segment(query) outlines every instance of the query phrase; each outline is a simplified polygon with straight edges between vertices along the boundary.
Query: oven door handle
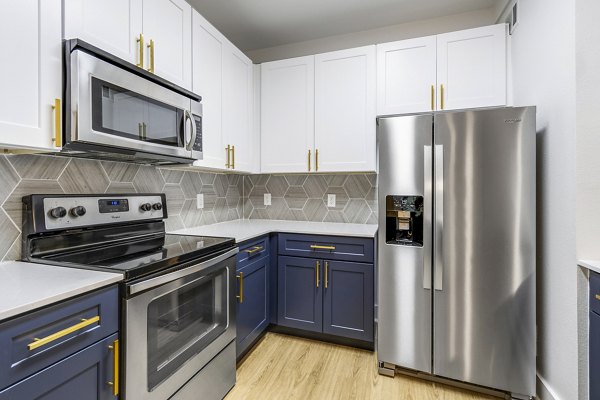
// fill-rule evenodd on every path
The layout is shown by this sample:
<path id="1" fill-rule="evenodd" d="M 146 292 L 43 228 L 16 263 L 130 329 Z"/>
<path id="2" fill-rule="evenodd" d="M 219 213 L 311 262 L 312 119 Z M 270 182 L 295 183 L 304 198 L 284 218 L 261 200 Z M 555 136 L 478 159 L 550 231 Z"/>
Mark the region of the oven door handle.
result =
<path id="1" fill-rule="evenodd" d="M 223 254 L 211 259 L 184 269 L 143 281 L 129 286 L 129 294 L 131 295 L 154 288 L 198 272 L 211 267 L 235 255 L 240 251 L 237 247 Z"/>

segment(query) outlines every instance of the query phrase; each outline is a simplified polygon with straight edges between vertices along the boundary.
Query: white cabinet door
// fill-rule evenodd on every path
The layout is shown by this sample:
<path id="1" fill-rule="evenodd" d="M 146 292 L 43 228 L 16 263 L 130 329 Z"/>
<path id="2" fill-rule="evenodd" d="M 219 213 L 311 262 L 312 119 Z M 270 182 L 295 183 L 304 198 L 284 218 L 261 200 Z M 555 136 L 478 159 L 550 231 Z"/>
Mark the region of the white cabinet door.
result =
<path id="1" fill-rule="evenodd" d="M 506 105 L 507 88 L 506 65 L 506 32 L 507 28 L 505 24 L 495 25 L 438 35 L 437 40 L 438 55 L 437 60 L 437 73 L 440 96 L 440 103 L 443 95 L 443 110 Z"/>
<path id="2" fill-rule="evenodd" d="M 411 113 L 430 111 L 435 109 L 436 63 L 436 36 L 430 36 L 405 40 L 377 45 L 377 115 L 387 115 Z"/>
<path id="3" fill-rule="evenodd" d="M 261 172 L 307 172 L 309 168 L 308 155 L 310 150 L 312 157 L 310 166 L 314 164 L 314 55 L 285 60 L 265 63 L 261 64 Z"/>
<path id="4" fill-rule="evenodd" d="M 54 145 L 56 114 L 53 108 L 56 99 L 61 99 L 62 85 L 62 65 L 61 0 L 21 0 L 16 2 L 6 1 L 0 3 L 0 46 L 3 56 L 0 65 L 0 85 L 2 92 L 0 99 L 0 146 L 7 147 L 43 149 L 55 150 Z"/>
<path id="5" fill-rule="evenodd" d="M 323 54 L 315 55 L 315 152 L 318 172 L 341 172 L 376 171 L 376 55 L 375 46 L 367 46 Z"/>
<path id="6" fill-rule="evenodd" d="M 222 122 L 222 71 L 223 67 L 222 60 L 222 55 L 225 38 L 209 23 L 199 13 L 193 11 L 193 91 L 202 97 L 203 115 L 202 119 L 203 149 L 203 160 L 195 161 L 194 166 L 224 169 L 226 161 L 226 144 L 223 139 Z"/>
<path id="7" fill-rule="evenodd" d="M 252 135 L 252 61 L 231 44 L 227 43 L 223 49 L 223 104 L 222 108 L 223 116 L 222 122 L 223 126 L 223 136 L 226 143 L 232 146 L 232 169 L 247 172 L 252 171 L 254 154 Z"/>
<path id="8" fill-rule="evenodd" d="M 191 89 L 192 48 L 191 44 L 192 32 L 191 26 L 192 22 L 192 7 L 184 0 L 143 0 L 143 29 L 147 47 L 144 65 L 147 69 L 153 67 L 154 73 L 184 88 Z"/>
<path id="9" fill-rule="evenodd" d="M 63 0 L 64 6 L 64 35 L 65 39 L 79 38 L 118 57 L 135 64 L 140 62 L 139 42 L 137 40 L 142 32 L 142 0 Z"/>

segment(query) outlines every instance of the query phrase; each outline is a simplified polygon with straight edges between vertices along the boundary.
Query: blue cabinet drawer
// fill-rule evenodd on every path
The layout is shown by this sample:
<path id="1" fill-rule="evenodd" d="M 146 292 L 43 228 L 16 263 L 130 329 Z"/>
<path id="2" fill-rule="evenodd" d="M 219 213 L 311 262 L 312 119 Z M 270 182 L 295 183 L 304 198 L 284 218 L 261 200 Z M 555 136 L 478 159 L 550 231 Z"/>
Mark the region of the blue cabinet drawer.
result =
<path id="1" fill-rule="evenodd" d="M 259 239 L 248 241 L 243 243 L 239 245 L 240 250 L 237 257 L 237 269 L 238 271 L 253 262 L 263 257 L 268 256 L 270 252 L 269 243 L 269 238 L 270 237 L 266 236 Z"/>
<path id="2" fill-rule="evenodd" d="M 114 286 L 110 288 L 60 303 L 0 324 L 0 390 L 57 362 L 118 331 L 119 305 L 118 287 Z"/>
<path id="3" fill-rule="evenodd" d="M 594 272 L 590 272 L 590 288 L 589 286 L 590 294 L 590 305 L 589 303 L 590 310 L 600 314 L 600 274 Z"/>
<path id="4" fill-rule="evenodd" d="M 370 263 L 374 263 L 374 246 L 373 239 L 369 238 L 344 237 L 330 236 L 289 234 L 279 234 L 278 251 L 279 255 L 316 258 L 323 258 L 334 260 L 348 261 Z"/>

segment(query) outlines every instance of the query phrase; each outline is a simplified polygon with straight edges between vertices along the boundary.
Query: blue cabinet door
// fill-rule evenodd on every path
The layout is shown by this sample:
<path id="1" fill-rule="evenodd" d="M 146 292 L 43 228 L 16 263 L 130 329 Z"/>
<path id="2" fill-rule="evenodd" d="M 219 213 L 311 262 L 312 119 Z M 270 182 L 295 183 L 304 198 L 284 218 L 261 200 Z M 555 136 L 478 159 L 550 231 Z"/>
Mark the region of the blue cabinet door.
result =
<path id="1" fill-rule="evenodd" d="M 322 276 L 322 260 L 307 258 L 280 256 L 278 260 L 278 324 L 283 326 L 317 332 L 322 332 L 322 293 L 323 287 Z"/>
<path id="2" fill-rule="evenodd" d="M 0 392 L 0 400 L 27 400 L 31 399 L 42 400 L 63 400 L 67 399 L 88 400 L 108 400 L 119 398 L 113 395 L 113 387 L 107 382 L 114 382 L 114 370 L 113 361 L 115 356 L 110 347 L 119 335 L 115 334 L 90 346 L 15 384 Z"/>
<path id="3" fill-rule="evenodd" d="M 236 353 L 239 357 L 247 348 L 266 328 L 269 323 L 269 271 L 270 257 L 263 257 L 242 268 L 237 272 L 238 280 L 238 295 L 242 295 L 237 300 L 237 321 Z"/>
<path id="4" fill-rule="evenodd" d="M 590 312 L 589 315 L 589 379 L 589 399 L 600 399 L 600 316 L 594 312 Z"/>
<path id="5" fill-rule="evenodd" d="M 324 260 L 324 293 L 323 332 L 330 334 L 367 341 L 373 341 L 374 329 L 374 277 L 373 264 L 356 263 L 340 261 Z"/>

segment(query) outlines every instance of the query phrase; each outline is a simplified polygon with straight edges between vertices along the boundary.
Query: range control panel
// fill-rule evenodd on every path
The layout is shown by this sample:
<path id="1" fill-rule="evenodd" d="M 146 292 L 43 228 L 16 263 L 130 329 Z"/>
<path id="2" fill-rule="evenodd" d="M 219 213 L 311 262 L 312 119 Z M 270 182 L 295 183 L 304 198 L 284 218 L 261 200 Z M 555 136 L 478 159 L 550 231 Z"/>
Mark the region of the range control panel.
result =
<path id="1" fill-rule="evenodd" d="M 123 222 L 129 222 L 167 218 L 166 211 L 166 203 L 164 195 L 112 195 L 49 197 L 41 198 L 43 209 L 45 229 L 65 229 Z"/>

